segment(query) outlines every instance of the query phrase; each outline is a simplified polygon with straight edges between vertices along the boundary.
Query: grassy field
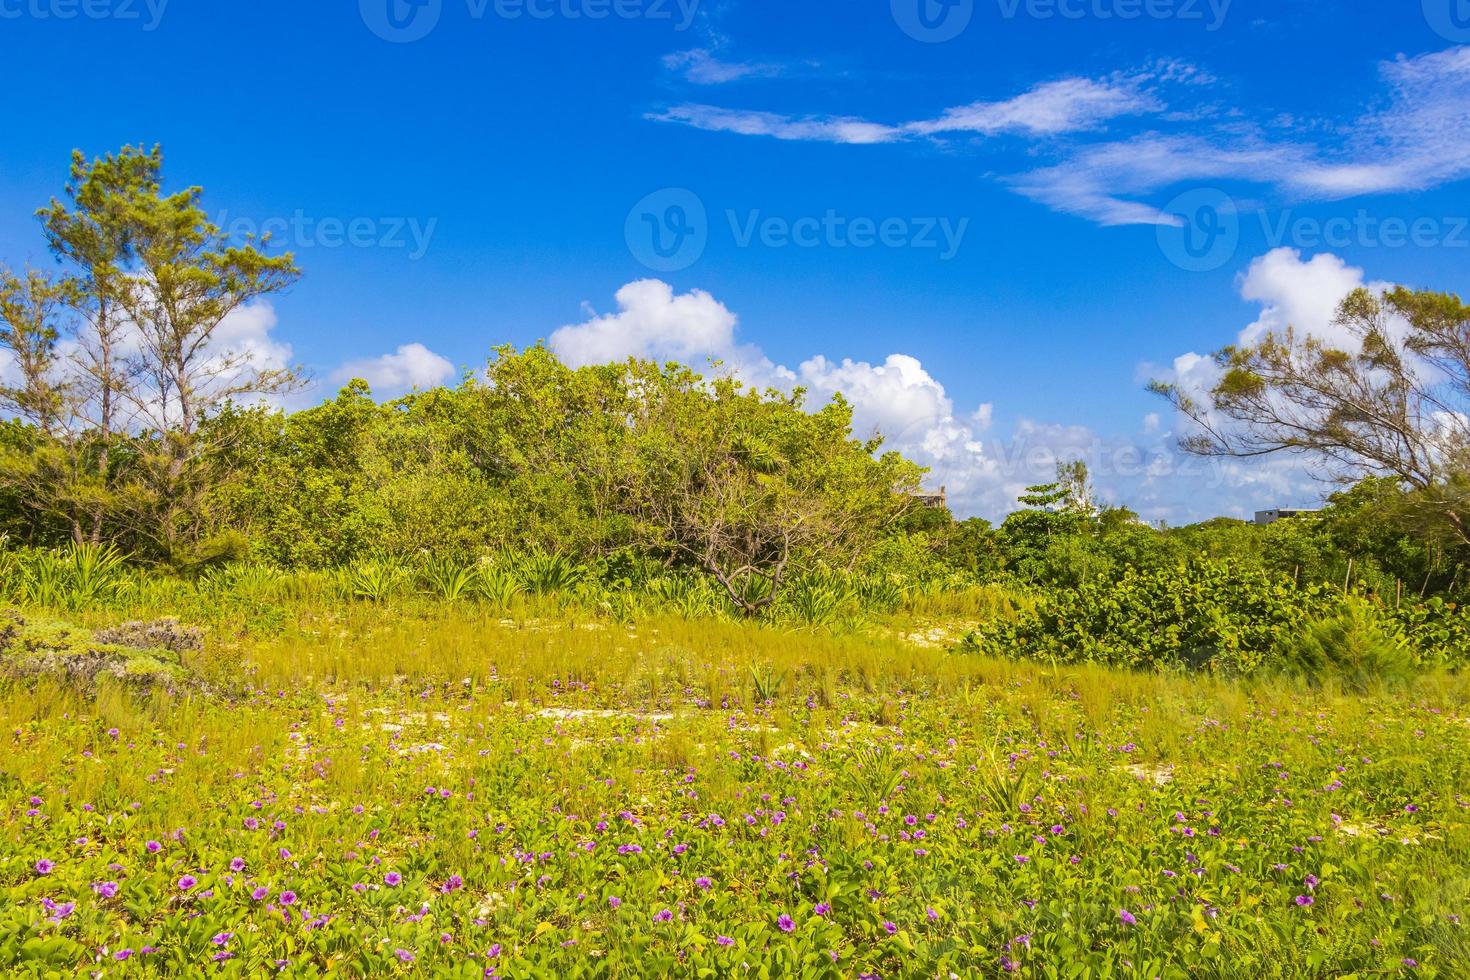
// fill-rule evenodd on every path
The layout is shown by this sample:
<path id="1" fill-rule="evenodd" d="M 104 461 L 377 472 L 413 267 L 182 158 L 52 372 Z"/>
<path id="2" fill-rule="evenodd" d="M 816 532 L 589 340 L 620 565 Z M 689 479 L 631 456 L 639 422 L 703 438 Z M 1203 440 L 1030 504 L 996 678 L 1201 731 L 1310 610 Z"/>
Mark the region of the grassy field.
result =
<path id="1" fill-rule="evenodd" d="M 0 969 L 9 975 L 578 976 L 1045 977 L 1470 976 L 1470 699 L 1470 683 L 1447 675 L 1361 696 L 1273 681 L 1253 684 L 1013 663 L 900 642 L 894 630 L 831 634 L 672 618 L 625 624 L 493 615 L 466 608 L 350 606 L 304 612 L 263 639 L 215 628 L 201 649 L 146 654 L 100 643 L 87 616 L 73 633 L 35 613 L 7 627 L 8 658 L 43 655 L 46 645 L 91 653 L 85 683 L 53 671 L 13 672 L 0 691 L 4 817 L 0 880 Z"/>

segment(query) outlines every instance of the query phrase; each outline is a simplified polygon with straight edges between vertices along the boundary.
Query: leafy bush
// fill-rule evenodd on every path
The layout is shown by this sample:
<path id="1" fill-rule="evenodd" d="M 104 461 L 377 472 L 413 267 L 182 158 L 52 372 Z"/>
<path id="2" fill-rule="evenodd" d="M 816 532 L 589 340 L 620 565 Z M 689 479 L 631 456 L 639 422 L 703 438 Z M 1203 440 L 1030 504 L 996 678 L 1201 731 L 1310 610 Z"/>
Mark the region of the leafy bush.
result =
<path id="1" fill-rule="evenodd" d="M 1404 605 L 1394 610 L 1391 614 L 1397 626 L 1426 664 L 1462 668 L 1470 664 L 1470 612 L 1464 607 L 1437 597 L 1433 597 L 1424 602 Z"/>
<path id="2" fill-rule="evenodd" d="M 1054 661 L 1099 663 L 1134 668 L 1203 668 L 1226 674 L 1248 674 L 1269 663 L 1281 638 L 1300 629 L 1315 615 L 1332 608 L 1336 600 L 1318 588 L 1298 589 L 1289 580 L 1260 571 L 1242 569 L 1232 563 L 1198 560 L 1175 567 L 1140 570 L 1129 567 L 1116 583 L 1090 582 L 1046 595 L 1034 611 L 1013 622 L 997 619 L 983 626 L 973 641 L 990 653 L 1015 657 L 1031 656 Z"/>

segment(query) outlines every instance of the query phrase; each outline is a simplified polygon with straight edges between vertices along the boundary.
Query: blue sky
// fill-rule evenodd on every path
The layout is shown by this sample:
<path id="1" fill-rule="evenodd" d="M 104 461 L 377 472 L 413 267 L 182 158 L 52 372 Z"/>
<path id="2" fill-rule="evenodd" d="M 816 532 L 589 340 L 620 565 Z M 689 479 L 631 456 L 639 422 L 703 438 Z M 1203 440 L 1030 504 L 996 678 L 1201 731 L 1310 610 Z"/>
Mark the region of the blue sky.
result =
<path id="1" fill-rule="evenodd" d="M 163 143 L 172 182 L 204 185 L 209 210 L 242 230 L 273 226 L 306 272 L 301 283 L 237 328 L 266 357 L 308 364 L 324 392 L 349 373 L 367 374 L 385 395 L 481 364 L 492 345 L 550 339 L 573 362 L 636 354 L 724 360 L 755 381 L 851 394 L 860 419 L 933 468 L 967 512 L 995 516 L 1059 454 L 1089 458 L 1105 496 L 1170 522 L 1310 502 L 1321 490 L 1294 464 L 1198 468 L 1171 453 L 1177 425 L 1141 386 L 1150 375 L 1206 382 L 1208 369 L 1187 357 L 1285 323 L 1327 331 L 1336 294 L 1359 283 L 1395 282 L 1465 292 L 1470 258 L 1470 1 L 1433 0 L 1348 4 L 1303 0 L 863 0 L 839 4 L 778 4 L 728 0 L 250 0 L 0 0 L 0 61 L 11 84 L 0 161 L 0 260 L 45 262 L 33 211 L 60 190 L 72 148 L 99 155 L 127 143 Z"/>

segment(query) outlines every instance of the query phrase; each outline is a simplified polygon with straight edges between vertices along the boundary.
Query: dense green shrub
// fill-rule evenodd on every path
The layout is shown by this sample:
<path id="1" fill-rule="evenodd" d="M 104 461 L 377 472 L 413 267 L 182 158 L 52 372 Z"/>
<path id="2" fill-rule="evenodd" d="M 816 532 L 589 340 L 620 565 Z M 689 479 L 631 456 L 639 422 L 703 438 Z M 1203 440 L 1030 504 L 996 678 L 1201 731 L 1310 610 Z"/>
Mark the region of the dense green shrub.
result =
<path id="1" fill-rule="evenodd" d="M 1391 612 L 1397 627 L 1426 664 L 1461 668 L 1470 663 L 1470 615 L 1465 607 L 1438 597 L 1432 597 L 1426 601 L 1405 604 Z"/>
<path id="2" fill-rule="evenodd" d="M 1145 569 L 1127 568 L 1116 582 L 1093 581 L 1045 595 L 1034 611 L 1014 622 L 999 620 L 983 626 L 973 640 L 988 653 L 1065 662 L 1086 662 L 1138 668 L 1204 668 L 1228 674 L 1250 673 L 1270 663 L 1280 638 L 1300 629 L 1315 616 L 1331 610 L 1336 600 L 1317 588 L 1296 588 L 1289 579 L 1224 561 L 1194 560 L 1174 567 Z"/>

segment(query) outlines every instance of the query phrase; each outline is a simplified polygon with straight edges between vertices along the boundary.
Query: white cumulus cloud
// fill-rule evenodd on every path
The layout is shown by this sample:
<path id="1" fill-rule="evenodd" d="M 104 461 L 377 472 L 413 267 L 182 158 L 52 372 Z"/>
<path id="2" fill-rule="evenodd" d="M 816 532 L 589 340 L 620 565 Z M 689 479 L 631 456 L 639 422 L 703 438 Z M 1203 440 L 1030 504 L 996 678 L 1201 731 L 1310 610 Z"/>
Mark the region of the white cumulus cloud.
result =
<path id="1" fill-rule="evenodd" d="M 333 372 L 333 383 L 342 384 L 356 377 L 365 380 L 378 395 L 397 395 L 416 389 L 427 389 L 443 384 L 455 375 L 456 369 L 452 362 L 418 342 L 398 346 L 396 351 L 375 357 L 346 362 Z"/>

